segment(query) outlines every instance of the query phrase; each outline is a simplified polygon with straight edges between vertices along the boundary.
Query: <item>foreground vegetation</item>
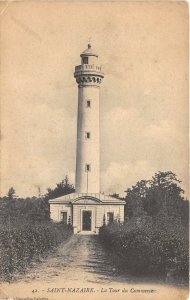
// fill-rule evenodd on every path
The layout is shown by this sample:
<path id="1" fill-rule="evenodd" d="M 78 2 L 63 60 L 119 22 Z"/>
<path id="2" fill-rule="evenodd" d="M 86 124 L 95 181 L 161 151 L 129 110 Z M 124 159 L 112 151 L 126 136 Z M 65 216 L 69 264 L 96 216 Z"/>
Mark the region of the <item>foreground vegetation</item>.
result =
<path id="1" fill-rule="evenodd" d="M 58 246 L 62 242 L 68 238 L 72 233 L 72 227 L 60 223 L 58 224 L 54 224 L 50 221 L 48 222 L 34 223 L 34 224 L 27 222 L 21 222 L 16 224 L 12 223 L 9 227 L 5 226 L 1 226 L 0 233 L 0 278 L 3 280 L 14 280 L 14 274 L 18 272 L 24 272 L 26 269 L 32 262 L 36 261 L 38 262 L 49 253 L 49 251 Z"/>
<path id="2" fill-rule="evenodd" d="M 48 199 L 52 198 L 72 192 L 73 186 L 69 184 L 67 176 L 63 181 L 56 185 L 55 189 L 47 189 L 47 193 L 42 197 L 21 198 L 17 197 L 14 188 L 10 188 L 6 196 L 2 197 L 0 200 L 0 279 L 8 281 L 14 280 L 15 273 L 24 273 L 30 265 L 36 262 L 40 262 L 42 258 L 46 257 L 48 253 L 72 235 L 72 225 L 65 225 L 61 223 L 54 223 L 50 220 L 49 211 Z"/>
<path id="3" fill-rule="evenodd" d="M 183 199 L 183 190 L 178 186 L 179 182 L 176 177 L 172 172 L 159 172 L 153 176 L 152 180 L 139 182 L 130 189 L 127 190 L 126 203 L 126 218 L 124 224 L 114 223 L 102 227 L 100 231 L 100 237 L 104 245 L 114 252 L 120 268 L 129 273 L 164 277 L 168 281 L 184 282 L 188 280 L 188 264 L 189 260 L 188 255 L 188 202 Z"/>
<path id="4" fill-rule="evenodd" d="M 110 249 L 112 249 L 117 256 L 117 260 L 119 264 L 119 268 L 124 271 L 126 271 L 130 274 L 139 275 L 149 275 L 157 277 L 159 276 L 165 279 L 174 280 L 182 282 L 187 281 L 188 277 L 188 235 L 173 228 L 163 230 L 163 228 L 158 228 L 154 223 L 148 222 L 140 227 L 134 227 L 134 224 L 127 223 L 123 225 L 117 224 L 113 224 L 101 228 L 100 232 L 100 236 L 104 245 Z"/>

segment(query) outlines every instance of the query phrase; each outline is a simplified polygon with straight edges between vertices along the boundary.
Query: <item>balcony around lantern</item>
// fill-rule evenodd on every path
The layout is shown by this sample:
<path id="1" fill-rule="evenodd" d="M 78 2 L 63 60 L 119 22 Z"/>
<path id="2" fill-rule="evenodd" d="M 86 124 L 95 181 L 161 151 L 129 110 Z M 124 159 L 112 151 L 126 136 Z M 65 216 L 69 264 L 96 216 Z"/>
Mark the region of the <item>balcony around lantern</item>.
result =
<path id="1" fill-rule="evenodd" d="M 87 64 L 81 64 L 83 65 L 79 65 L 75 67 L 75 70 L 74 77 L 84 74 L 85 75 L 91 74 L 94 75 L 98 75 L 102 77 L 104 77 L 102 72 L 101 71 L 101 66 L 99 65 L 91 64 L 93 65 Z"/>

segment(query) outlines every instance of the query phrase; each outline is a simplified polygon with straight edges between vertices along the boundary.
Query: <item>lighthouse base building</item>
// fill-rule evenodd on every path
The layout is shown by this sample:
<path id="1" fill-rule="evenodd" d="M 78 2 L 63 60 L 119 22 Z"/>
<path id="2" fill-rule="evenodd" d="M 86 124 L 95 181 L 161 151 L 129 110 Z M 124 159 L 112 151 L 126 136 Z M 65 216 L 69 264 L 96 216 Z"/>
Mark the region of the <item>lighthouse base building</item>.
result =
<path id="1" fill-rule="evenodd" d="M 73 225 L 74 233 L 87 234 L 98 234 L 100 226 L 108 224 L 116 220 L 122 223 L 124 220 L 124 209 L 125 201 L 109 196 L 104 195 L 104 193 L 100 193 L 100 126 L 99 122 L 100 92 L 100 86 L 104 75 L 98 61 L 98 55 L 94 52 L 89 44 L 87 49 L 81 53 L 81 64 L 75 67 L 74 76 L 78 85 L 78 107 L 77 130 L 76 172 L 75 184 L 76 192 L 65 196 L 49 200 L 51 219 L 58 222 L 62 221 L 67 224 L 69 223 Z"/>
<path id="2" fill-rule="evenodd" d="M 111 196 L 107 196 L 102 193 L 96 194 L 79 194 L 73 193 L 68 195 L 56 198 L 49 201 L 50 207 L 51 219 L 58 222 L 62 221 L 66 224 L 71 223 L 74 229 L 74 233 L 83 234 L 98 234 L 100 226 L 107 225 L 114 221 L 114 220 L 122 223 L 124 220 L 124 207 L 125 201 L 116 198 Z"/>

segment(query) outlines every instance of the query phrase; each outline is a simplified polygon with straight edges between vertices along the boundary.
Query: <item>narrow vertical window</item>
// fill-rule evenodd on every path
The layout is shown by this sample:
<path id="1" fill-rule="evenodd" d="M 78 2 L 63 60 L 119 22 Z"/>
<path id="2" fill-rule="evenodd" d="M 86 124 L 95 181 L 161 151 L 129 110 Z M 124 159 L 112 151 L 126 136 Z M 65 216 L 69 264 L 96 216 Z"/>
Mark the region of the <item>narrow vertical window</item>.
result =
<path id="1" fill-rule="evenodd" d="M 91 171 L 91 167 L 90 164 L 86 164 L 85 168 L 86 172 L 90 172 Z"/>
<path id="2" fill-rule="evenodd" d="M 90 136 L 90 132 L 86 132 L 85 135 L 86 139 L 90 139 L 91 135 Z"/>
<path id="3" fill-rule="evenodd" d="M 91 101 L 89 100 L 87 100 L 87 108 L 90 108 L 91 106 Z"/>

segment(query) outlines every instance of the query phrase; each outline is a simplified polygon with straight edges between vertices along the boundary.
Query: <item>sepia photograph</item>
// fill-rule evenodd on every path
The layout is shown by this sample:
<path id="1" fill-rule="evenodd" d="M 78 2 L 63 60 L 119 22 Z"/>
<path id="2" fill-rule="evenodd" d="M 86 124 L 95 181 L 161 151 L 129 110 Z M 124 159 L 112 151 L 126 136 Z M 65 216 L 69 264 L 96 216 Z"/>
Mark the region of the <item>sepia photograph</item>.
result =
<path id="1" fill-rule="evenodd" d="M 30 0 L 16 1 L 0 1 L 0 95 L 1 99 L 0 202 L 0 300 L 42 300 L 81 299 L 178 300 L 187 300 L 189 293 L 189 107 L 188 103 L 189 7 L 186 1 L 102 1 L 65 0 L 40 1 Z"/>

